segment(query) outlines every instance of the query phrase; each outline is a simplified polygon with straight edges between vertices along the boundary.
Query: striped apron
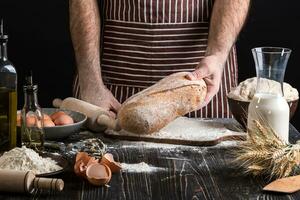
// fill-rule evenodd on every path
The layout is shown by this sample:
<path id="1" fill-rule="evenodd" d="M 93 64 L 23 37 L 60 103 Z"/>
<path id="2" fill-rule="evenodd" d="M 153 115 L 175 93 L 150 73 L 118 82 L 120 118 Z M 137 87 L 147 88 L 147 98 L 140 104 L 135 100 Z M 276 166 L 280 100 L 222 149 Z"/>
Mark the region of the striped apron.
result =
<path id="1" fill-rule="evenodd" d="M 187 71 L 193 71 L 205 54 L 207 46 L 210 16 L 214 0 L 99 0 L 102 19 L 101 65 L 103 81 L 112 93 L 121 103 L 134 94 L 152 85 L 164 77 L 176 72 Z M 216 118 L 224 118 L 231 117 L 226 97 L 231 87 L 237 86 L 237 64 L 235 47 L 233 47 L 226 62 L 223 74 L 222 82 L 218 93 L 207 106 L 197 111 L 187 114 L 191 117 Z M 78 91 L 78 84 L 77 82 L 74 91 Z"/>

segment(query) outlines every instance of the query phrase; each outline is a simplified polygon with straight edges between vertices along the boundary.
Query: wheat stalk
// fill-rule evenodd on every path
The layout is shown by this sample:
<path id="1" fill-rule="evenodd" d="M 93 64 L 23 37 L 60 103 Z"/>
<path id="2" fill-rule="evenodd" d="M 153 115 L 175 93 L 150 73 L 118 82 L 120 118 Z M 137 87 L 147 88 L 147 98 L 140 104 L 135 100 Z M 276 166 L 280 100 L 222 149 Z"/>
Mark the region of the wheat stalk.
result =
<path id="1" fill-rule="evenodd" d="M 289 144 L 280 139 L 273 129 L 263 120 L 254 120 L 255 128 L 252 130 L 248 130 L 248 137 L 246 141 L 241 143 L 239 147 L 233 153 L 235 157 L 234 162 L 243 168 L 243 172 L 247 174 L 251 174 L 257 176 L 265 175 L 271 178 L 280 178 L 289 176 L 296 173 L 300 170 L 300 143 L 294 144 Z"/>

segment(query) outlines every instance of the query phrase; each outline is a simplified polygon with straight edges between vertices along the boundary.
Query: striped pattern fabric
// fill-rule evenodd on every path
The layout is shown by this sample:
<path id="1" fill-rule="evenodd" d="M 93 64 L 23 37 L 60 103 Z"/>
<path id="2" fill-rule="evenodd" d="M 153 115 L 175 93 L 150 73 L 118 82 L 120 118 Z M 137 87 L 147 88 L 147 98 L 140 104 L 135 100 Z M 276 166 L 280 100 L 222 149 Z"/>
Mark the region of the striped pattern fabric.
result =
<path id="1" fill-rule="evenodd" d="M 152 85 L 164 77 L 176 72 L 187 71 L 193 71 L 205 54 L 207 46 L 209 21 L 212 7 L 212 0 L 103 0 L 102 10 L 103 24 L 101 51 L 102 51 L 101 62 L 103 80 L 106 85 L 120 102 L 124 102 L 130 96 Z M 207 106 L 198 111 L 189 114 L 190 117 L 217 118 L 222 118 L 231 117 L 226 97 L 231 87 L 235 87 L 237 83 L 237 65 L 235 48 L 233 48 L 226 63 L 221 86 L 219 92 Z M 75 83 L 75 88 L 78 93 L 79 89 Z"/>

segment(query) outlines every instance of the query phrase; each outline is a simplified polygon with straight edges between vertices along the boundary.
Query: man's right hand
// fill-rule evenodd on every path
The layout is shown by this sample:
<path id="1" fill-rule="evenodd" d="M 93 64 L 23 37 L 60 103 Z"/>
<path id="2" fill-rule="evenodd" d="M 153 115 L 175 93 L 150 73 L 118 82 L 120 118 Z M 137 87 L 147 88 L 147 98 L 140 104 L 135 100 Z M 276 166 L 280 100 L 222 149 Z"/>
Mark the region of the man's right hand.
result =
<path id="1" fill-rule="evenodd" d="M 98 87 L 93 90 L 86 90 L 82 88 L 81 89 L 81 99 L 95 105 L 100 107 L 106 110 L 111 117 L 116 118 L 116 115 L 121 105 L 118 101 L 108 89 L 103 85 L 103 86 Z"/>
<path id="2" fill-rule="evenodd" d="M 101 75 L 100 54 L 100 40 L 101 35 L 100 31 L 101 23 L 100 24 L 99 9 L 97 0 L 75 0 L 69 2 L 70 18 L 70 28 L 72 41 L 75 54 L 79 78 L 80 92 L 81 99 L 88 102 L 101 107 L 106 110 L 111 116 L 116 117 L 116 114 L 120 107 L 120 103 L 115 98 L 109 90 L 105 86 L 102 81 Z"/>

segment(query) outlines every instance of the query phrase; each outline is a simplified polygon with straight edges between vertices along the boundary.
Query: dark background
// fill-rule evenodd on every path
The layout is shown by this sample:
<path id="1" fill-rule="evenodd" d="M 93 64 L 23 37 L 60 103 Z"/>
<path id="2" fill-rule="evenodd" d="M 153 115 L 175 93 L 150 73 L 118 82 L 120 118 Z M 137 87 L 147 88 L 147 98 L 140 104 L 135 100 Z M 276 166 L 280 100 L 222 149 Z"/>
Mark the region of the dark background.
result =
<path id="1" fill-rule="evenodd" d="M 0 17 L 3 17 L 5 21 L 5 30 L 9 35 L 8 54 L 9 58 L 14 64 L 18 72 L 19 80 L 19 109 L 23 104 L 23 94 L 21 86 L 24 78 L 24 73 L 30 69 L 33 69 L 34 80 L 39 86 L 39 104 L 43 107 L 50 107 L 53 98 L 56 97 L 64 98 L 72 95 L 72 83 L 75 70 L 74 56 L 69 32 L 68 19 L 68 0 L 29 0 L 25 1 L 19 0 L 0 0 Z M 286 72 L 285 81 L 300 90 L 300 78 L 297 70 L 300 65 L 300 34 L 299 30 L 300 8 L 300 2 L 293 0 L 252 0 L 252 5 L 247 22 L 237 41 L 238 58 L 239 66 L 239 81 L 255 76 L 255 69 L 250 49 L 257 46 L 279 46 L 291 48 L 293 51 L 290 58 Z M 300 130 L 300 124 L 296 123 L 300 120 L 300 113 L 298 110 L 291 122 Z"/>

